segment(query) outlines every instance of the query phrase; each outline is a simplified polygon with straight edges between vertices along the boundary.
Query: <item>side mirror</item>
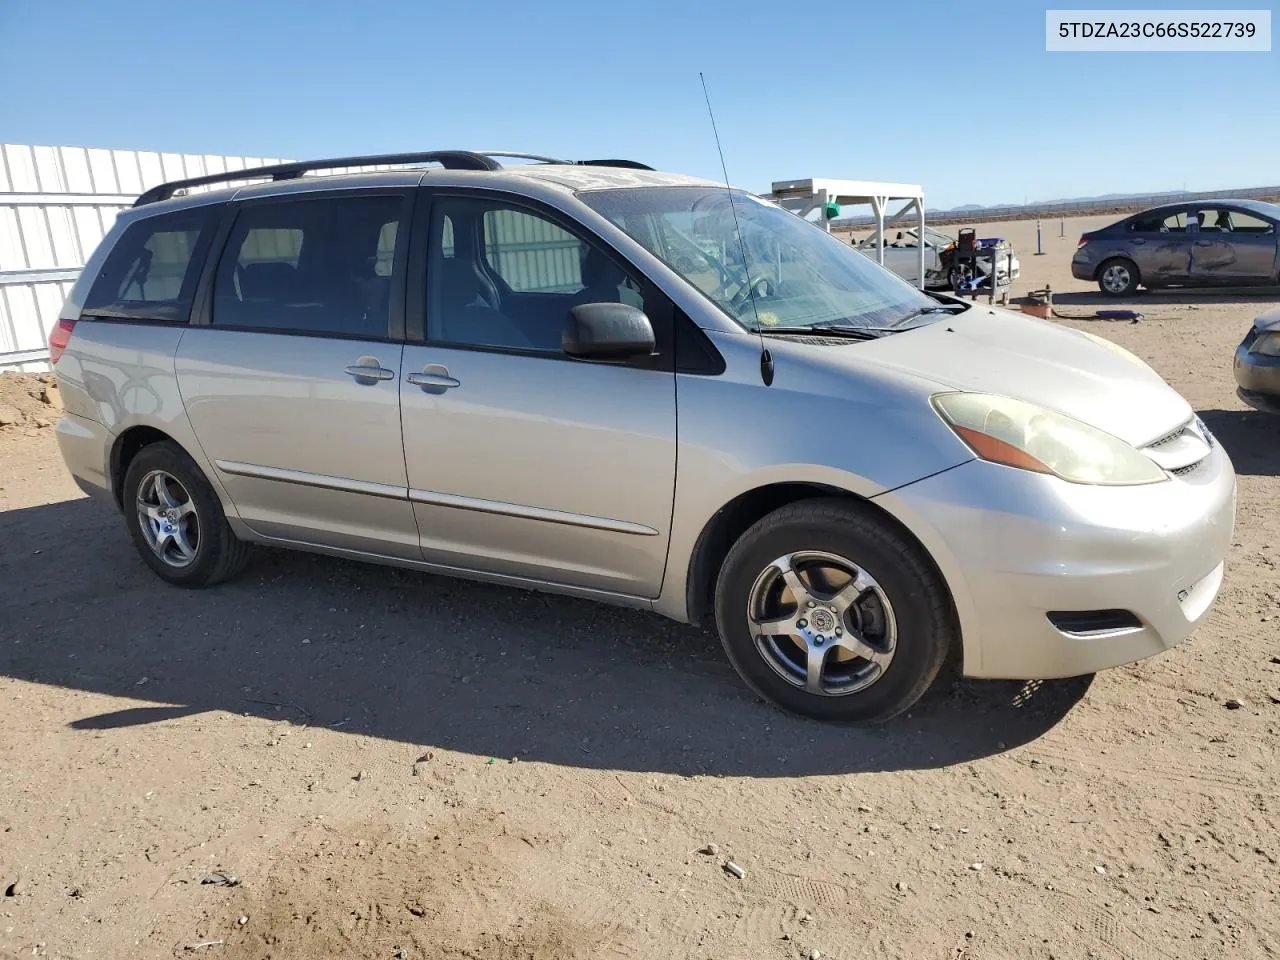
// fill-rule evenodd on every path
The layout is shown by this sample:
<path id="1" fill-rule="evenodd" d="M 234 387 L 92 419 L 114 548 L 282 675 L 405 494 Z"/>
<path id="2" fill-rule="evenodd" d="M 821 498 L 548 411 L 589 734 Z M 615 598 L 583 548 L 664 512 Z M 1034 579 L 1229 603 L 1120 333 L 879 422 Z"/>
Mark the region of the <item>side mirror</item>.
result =
<path id="1" fill-rule="evenodd" d="M 628 304 L 618 303 L 590 303 L 572 307 L 562 335 L 562 349 L 570 356 L 586 359 L 628 359 L 653 354 L 656 345 L 654 332 L 650 321 L 642 311 Z"/>

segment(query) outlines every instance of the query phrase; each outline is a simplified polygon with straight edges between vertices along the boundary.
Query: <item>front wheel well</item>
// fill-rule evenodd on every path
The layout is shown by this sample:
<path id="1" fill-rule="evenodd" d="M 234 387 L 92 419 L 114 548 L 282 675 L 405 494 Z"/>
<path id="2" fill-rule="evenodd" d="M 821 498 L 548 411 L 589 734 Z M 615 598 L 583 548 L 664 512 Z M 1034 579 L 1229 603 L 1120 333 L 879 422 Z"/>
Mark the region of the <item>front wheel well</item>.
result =
<path id="1" fill-rule="evenodd" d="M 117 504 L 123 508 L 122 493 L 123 482 L 132 461 L 141 450 L 155 443 L 165 441 L 176 443 L 173 438 L 159 429 L 149 426 L 136 426 L 123 431 L 115 440 L 111 451 L 109 464 L 111 489 Z"/>
<path id="2" fill-rule="evenodd" d="M 838 498 L 857 503 L 886 517 L 921 553 L 936 570 L 936 564 L 920 542 L 900 521 L 869 500 L 844 490 L 820 484 L 802 483 L 781 483 L 759 487 L 741 494 L 723 507 L 708 522 L 699 535 L 690 561 L 686 586 L 686 618 L 694 625 L 709 623 L 713 616 L 716 582 L 721 568 L 730 549 L 746 530 L 765 516 L 782 507 L 805 499 L 822 498 Z M 946 581 L 939 572 L 939 581 L 945 585 Z"/>

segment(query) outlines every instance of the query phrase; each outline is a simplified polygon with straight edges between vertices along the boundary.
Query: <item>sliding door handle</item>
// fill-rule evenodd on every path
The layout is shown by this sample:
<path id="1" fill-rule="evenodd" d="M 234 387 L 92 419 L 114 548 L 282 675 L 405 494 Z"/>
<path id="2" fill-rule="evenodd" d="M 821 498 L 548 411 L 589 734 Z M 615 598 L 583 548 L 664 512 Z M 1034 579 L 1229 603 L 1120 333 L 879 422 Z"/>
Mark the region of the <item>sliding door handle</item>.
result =
<path id="1" fill-rule="evenodd" d="M 422 373 L 411 373 L 406 377 L 406 381 L 413 385 L 426 388 L 449 389 L 460 386 L 460 381 L 444 373 L 434 372 L 424 372 Z"/>
<path id="2" fill-rule="evenodd" d="M 370 356 L 359 357 L 356 363 L 344 367 L 344 373 L 355 378 L 359 383 L 369 384 L 392 379 L 395 375 L 395 371 L 382 368 L 377 358 Z"/>
<path id="3" fill-rule="evenodd" d="M 438 394 L 450 389 L 460 386 L 460 381 L 449 375 L 449 370 L 444 364 L 436 363 L 427 363 L 420 372 L 410 373 L 404 378 L 408 383 L 422 388 L 425 392 Z"/>

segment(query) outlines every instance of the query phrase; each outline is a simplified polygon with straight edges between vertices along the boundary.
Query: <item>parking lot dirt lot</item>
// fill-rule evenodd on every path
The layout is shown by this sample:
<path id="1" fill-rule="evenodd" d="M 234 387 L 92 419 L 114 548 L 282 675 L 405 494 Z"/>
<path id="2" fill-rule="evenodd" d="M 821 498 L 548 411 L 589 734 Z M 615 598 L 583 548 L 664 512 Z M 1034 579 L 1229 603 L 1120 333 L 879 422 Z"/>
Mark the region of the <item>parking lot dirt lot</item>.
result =
<path id="1" fill-rule="evenodd" d="M 28 421 L 0 428 L 0 955 L 69 958 L 464 958 L 506 960 L 569 958 L 1250 958 L 1280 954 L 1280 421 L 1247 412 L 1234 396 L 1230 356 L 1254 315 L 1280 299 L 1280 290 L 1138 293 L 1139 324 L 1068 320 L 1136 351 L 1188 398 L 1231 454 L 1239 474 L 1238 528 L 1218 605 L 1189 641 L 1159 657 L 1088 678 L 1038 684 L 947 681 L 907 716 L 880 728 L 848 728 L 792 719 L 757 701 L 731 672 L 712 634 L 637 612 L 313 556 L 262 550 L 239 581 L 201 592 L 165 587 L 135 556 L 119 513 L 81 496 L 64 469 L 50 428 Z M 1093 287 L 1070 278 L 1068 260 L 1086 220 L 1044 224 L 1046 255 L 1034 257 L 1034 223 L 1001 223 L 983 232 L 1013 239 L 1024 269 L 1014 293 L 1052 281 L 1062 312 L 1089 313 L 1102 301 Z"/>

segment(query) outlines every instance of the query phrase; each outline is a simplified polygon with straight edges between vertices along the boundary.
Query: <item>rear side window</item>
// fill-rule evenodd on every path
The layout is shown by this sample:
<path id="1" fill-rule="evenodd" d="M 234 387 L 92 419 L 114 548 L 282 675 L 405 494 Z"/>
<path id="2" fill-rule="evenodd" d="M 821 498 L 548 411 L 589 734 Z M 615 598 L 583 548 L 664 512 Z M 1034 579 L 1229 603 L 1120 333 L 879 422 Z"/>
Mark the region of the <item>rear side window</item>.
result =
<path id="1" fill-rule="evenodd" d="M 214 287 L 212 325 L 357 338 L 384 338 L 388 337 L 389 306 L 403 198 L 392 194 L 284 200 L 246 205 L 237 216 L 219 262 Z"/>
<path id="2" fill-rule="evenodd" d="M 220 207 L 204 207 L 143 219 L 128 227 L 107 257 L 85 300 L 84 313 L 128 319 L 186 322 L 189 317 L 194 291 Z"/>
<path id="3" fill-rule="evenodd" d="M 1172 213 L 1160 213 L 1143 215 L 1130 222 L 1129 229 L 1135 232 L 1185 232 L 1187 228 L 1188 218 L 1186 211 L 1179 211 Z"/>

